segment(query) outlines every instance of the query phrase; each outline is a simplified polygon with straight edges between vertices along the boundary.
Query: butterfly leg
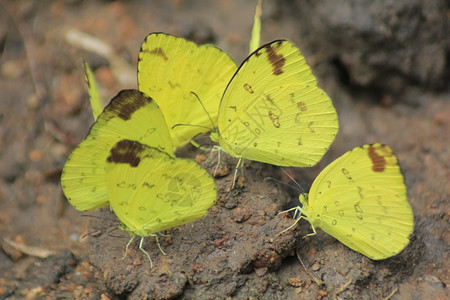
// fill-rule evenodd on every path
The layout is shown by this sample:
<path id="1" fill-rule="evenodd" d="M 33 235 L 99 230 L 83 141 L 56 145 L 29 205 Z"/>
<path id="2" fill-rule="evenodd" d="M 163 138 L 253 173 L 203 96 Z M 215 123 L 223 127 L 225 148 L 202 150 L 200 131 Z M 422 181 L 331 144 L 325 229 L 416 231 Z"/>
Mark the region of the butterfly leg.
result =
<path id="1" fill-rule="evenodd" d="M 215 177 L 219 167 L 221 159 L 221 151 L 220 147 L 214 146 L 212 151 L 211 152 L 211 156 L 213 152 L 217 152 L 217 162 L 216 167 L 213 174 L 213 177 Z"/>
<path id="2" fill-rule="evenodd" d="M 133 235 L 130 240 L 127 244 L 125 248 L 125 253 L 122 259 L 126 259 L 125 258 L 127 255 L 129 246 L 132 242 L 134 240 L 135 236 Z"/>
<path id="3" fill-rule="evenodd" d="M 299 210 L 299 209 L 298 205 L 297 207 L 293 207 L 289 209 L 279 212 L 277 215 L 283 214 L 287 212 L 289 212 L 293 210 L 297 210 L 296 211 L 294 215 L 294 219 L 296 215 Z"/>
<path id="4" fill-rule="evenodd" d="M 212 159 L 213 154 L 218 151 L 220 151 L 220 147 L 216 145 L 215 145 L 207 151 L 209 151 L 209 153 L 208 157 L 204 163 L 207 163 L 211 161 Z"/>
<path id="5" fill-rule="evenodd" d="M 162 249 L 160 244 L 159 242 L 158 235 L 155 234 L 156 243 L 159 249 L 163 255 L 167 255 Z"/>
<path id="6" fill-rule="evenodd" d="M 301 211 L 302 213 L 302 208 L 299 206 L 297 206 L 284 211 L 279 212 L 278 215 L 281 214 L 295 210 L 294 217 L 296 219 L 295 221 L 292 225 L 287 228 L 279 233 L 277 234 L 280 235 L 285 232 L 293 228 L 302 218 L 305 219 L 305 217 L 301 215 Z M 299 215 L 300 213 L 300 215 L 297 219 L 296 217 L 298 212 Z M 313 235 L 315 234 L 315 231 L 313 227 L 314 233 L 310 234 Z"/>
<path id="7" fill-rule="evenodd" d="M 303 235 L 303 238 L 307 238 L 306 237 L 315 235 L 316 233 L 315 227 L 311 224 L 311 229 L 312 227 L 313 232 L 305 235 L 304 237 Z"/>
<path id="8" fill-rule="evenodd" d="M 277 234 L 280 235 L 289 230 L 293 228 L 300 220 L 301 219 L 305 217 L 302 216 L 300 217 L 297 219 L 296 219 L 294 223 L 282 231 Z"/>
<path id="9" fill-rule="evenodd" d="M 237 177 L 237 173 L 239 169 L 243 171 L 244 159 L 241 157 L 240 156 L 236 166 L 233 178 L 233 182 L 231 188 L 228 190 L 231 191 L 235 186 L 235 185 Z"/>
<path id="10" fill-rule="evenodd" d="M 150 268 L 154 267 L 153 266 L 153 264 L 149 254 L 147 254 L 149 253 L 145 251 L 142 246 L 143 246 L 144 237 L 141 237 L 141 240 L 139 245 L 139 249 L 148 257 L 150 264 Z"/>

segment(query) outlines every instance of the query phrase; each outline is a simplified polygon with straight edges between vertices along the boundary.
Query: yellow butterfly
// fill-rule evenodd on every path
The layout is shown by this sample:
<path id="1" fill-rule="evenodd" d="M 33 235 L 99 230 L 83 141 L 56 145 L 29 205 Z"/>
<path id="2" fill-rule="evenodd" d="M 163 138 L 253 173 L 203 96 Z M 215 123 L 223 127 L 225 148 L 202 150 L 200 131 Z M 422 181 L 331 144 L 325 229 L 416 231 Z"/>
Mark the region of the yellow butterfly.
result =
<path id="1" fill-rule="evenodd" d="M 143 92 L 156 100 L 166 120 L 171 134 L 174 147 L 177 148 L 185 144 L 197 135 L 208 131 L 211 123 L 210 118 L 216 123 L 220 99 L 226 86 L 237 67 L 231 58 L 223 51 L 211 45 L 198 46 L 194 43 L 174 36 L 162 33 L 151 33 L 143 42 L 140 50 L 138 66 L 138 78 L 139 90 Z M 185 124 L 186 126 L 172 127 L 178 124 Z"/>
<path id="2" fill-rule="evenodd" d="M 123 90 L 116 96 L 98 117 L 85 140 L 74 149 L 64 167 L 61 178 L 61 182 L 64 193 L 70 203 L 78 210 L 91 210 L 109 205 L 105 182 L 105 167 L 106 159 L 110 149 L 119 141 L 123 139 L 130 139 L 158 149 L 173 157 L 173 147 L 165 120 L 155 101 L 137 90 Z"/>
<path id="3" fill-rule="evenodd" d="M 331 235 L 350 248 L 374 260 L 381 260 L 395 255 L 404 249 L 409 242 L 409 237 L 414 227 L 413 212 L 407 200 L 406 187 L 397 160 L 390 147 L 379 144 L 373 144 L 355 148 L 334 161 L 323 170 L 313 182 L 309 194 L 300 195 L 300 201 L 303 207 L 294 207 L 303 215 L 295 221 L 294 226 L 302 217 L 310 222 L 314 233 L 308 235 L 314 235 L 316 226 Z"/>
<path id="4" fill-rule="evenodd" d="M 216 187 L 213 179 L 205 170 L 193 161 L 173 157 L 155 148 L 146 146 L 138 142 L 127 140 L 121 140 L 112 147 L 106 160 L 106 184 L 111 206 L 116 215 L 122 223 L 121 229 L 129 232 L 132 237 L 128 246 L 136 235 L 141 237 L 140 248 L 148 257 L 151 263 L 150 255 L 142 249 L 143 238 L 147 236 L 156 236 L 158 232 L 196 220 L 205 216 L 209 207 L 213 205 L 216 199 Z"/>
<path id="5" fill-rule="evenodd" d="M 338 121 L 336 112 L 330 99 L 323 90 L 318 87 L 315 78 L 300 51 L 294 44 L 286 40 L 277 40 L 259 48 L 248 57 L 241 65 L 228 84 L 221 100 L 218 116 L 218 127 L 211 135 L 211 139 L 219 144 L 222 149 L 234 157 L 242 158 L 282 166 L 290 166 L 303 167 L 315 165 L 322 157 L 333 141 L 338 130 Z"/>

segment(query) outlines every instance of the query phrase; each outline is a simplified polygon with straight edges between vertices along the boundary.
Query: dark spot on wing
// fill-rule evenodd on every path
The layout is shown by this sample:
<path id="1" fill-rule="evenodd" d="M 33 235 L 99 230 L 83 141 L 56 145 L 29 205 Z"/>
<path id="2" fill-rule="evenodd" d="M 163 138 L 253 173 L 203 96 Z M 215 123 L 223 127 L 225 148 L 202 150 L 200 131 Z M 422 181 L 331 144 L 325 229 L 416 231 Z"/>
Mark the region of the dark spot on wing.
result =
<path id="1" fill-rule="evenodd" d="M 148 52 L 153 55 L 162 57 L 163 59 L 167 61 L 168 59 L 168 57 L 167 57 L 162 49 L 162 48 L 157 47 L 159 48 L 152 49 L 154 50 L 148 51 Z"/>
<path id="2" fill-rule="evenodd" d="M 307 111 L 307 106 L 305 102 L 300 101 L 300 102 L 297 103 L 297 106 L 299 110 L 303 112 L 306 111 Z"/>
<path id="3" fill-rule="evenodd" d="M 107 162 L 114 163 L 121 163 L 128 164 L 132 167 L 137 167 L 139 164 L 141 159 L 140 156 L 141 152 L 145 149 L 145 146 L 136 141 L 126 140 L 122 140 L 115 144 L 115 145 L 110 151 L 109 155 L 107 158 Z"/>
<path id="4" fill-rule="evenodd" d="M 376 145 L 379 147 L 375 147 L 374 145 L 370 145 L 368 149 L 368 155 L 372 162 L 372 170 L 375 172 L 382 172 L 384 171 L 386 166 L 386 162 L 385 158 L 377 153 L 376 152 L 375 150 L 380 147 L 384 147 L 380 145 Z"/>
<path id="5" fill-rule="evenodd" d="M 125 121 L 129 120 L 132 116 L 134 112 L 149 103 L 153 101 L 152 99 L 141 92 L 137 90 L 122 90 L 117 96 L 112 99 L 110 103 L 104 111 L 108 113 L 102 117 L 106 118 L 108 120 L 116 116 L 117 116 Z"/>
<path id="6" fill-rule="evenodd" d="M 282 67 L 283 68 L 286 62 L 286 60 L 283 54 L 277 54 L 277 50 L 279 49 L 281 45 L 281 41 L 279 41 L 279 42 L 268 45 L 267 48 L 268 59 L 271 65 L 273 70 L 272 71 L 274 75 L 279 75 L 283 73 Z"/>
<path id="7" fill-rule="evenodd" d="M 251 85 L 250 85 L 247 83 L 246 82 L 243 86 L 246 91 L 252 94 L 254 93 L 253 89 L 252 89 Z"/>

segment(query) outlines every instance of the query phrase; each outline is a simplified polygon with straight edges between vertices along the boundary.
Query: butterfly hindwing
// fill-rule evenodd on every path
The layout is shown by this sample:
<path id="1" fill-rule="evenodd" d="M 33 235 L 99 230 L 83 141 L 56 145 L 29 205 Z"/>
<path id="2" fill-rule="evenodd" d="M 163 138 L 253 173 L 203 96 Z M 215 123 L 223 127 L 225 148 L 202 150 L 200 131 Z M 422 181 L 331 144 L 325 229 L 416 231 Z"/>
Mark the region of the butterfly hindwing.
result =
<path id="1" fill-rule="evenodd" d="M 304 203 L 303 211 L 313 226 L 320 228 L 352 249 L 361 253 L 375 260 L 387 258 L 400 252 L 409 242 L 409 237 L 413 230 L 414 224 L 412 210 L 407 200 L 406 187 L 396 158 L 389 146 L 378 144 L 372 144 L 356 148 L 340 157 L 322 171 L 313 183 L 308 197 L 308 201 Z"/>
<path id="2" fill-rule="evenodd" d="M 205 216 L 209 207 L 214 204 L 216 197 L 216 190 L 214 181 L 206 171 L 193 161 L 172 157 L 154 148 L 146 146 L 134 141 L 122 140 L 113 146 L 106 160 L 106 179 L 108 192 L 112 209 L 121 221 L 132 234 L 142 236 L 148 236 L 163 230 L 169 229 L 176 226 L 190 222 Z"/>
<path id="3" fill-rule="evenodd" d="M 138 71 L 138 79 L 139 89 L 156 100 L 164 115 L 171 133 L 174 147 L 182 146 L 199 133 L 206 132 L 213 126 L 208 116 L 216 123 L 220 99 L 226 86 L 237 67 L 231 58 L 223 51 L 211 45 L 198 46 L 194 43 L 174 36 L 161 33 L 151 33 L 143 42 L 139 56 Z M 177 127 L 172 128 L 175 124 L 185 124 Z"/>
<path id="4" fill-rule="evenodd" d="M 221 101 L 219 112 L 218 129 L 220 137 L 219 141 L 222 148 L 233 156 L 277 165 L 302 167 L 315 165 L 325 153 L 334 139 L 338 129 L 337 114 L 330 99 L 323 90 L 318 87 L 314 76 L 298 48 L 290 42 L 285 40 L 278 40 L 263 46 L 257 50 L 244 61 L 228 85 Z"/>
<path id="5" fill-rule="evenodd" d="M 63 169 L 61 180 L 64 193 L 71 204 L 78 210 L 90 210 L 109 205 L 105 184 L 105 162 L 110 149 L 120 140 L 125 139 L 135 140 L 149 146 L 154 147 L 173 156 L 172 145 L 168 129 L 163 116 L 155 102 L 144 94 L 136 90 L 126 90 L 119 93 L 110 103 L 98 117 L 85 140 L 81 142 L 71 154 Z"/>

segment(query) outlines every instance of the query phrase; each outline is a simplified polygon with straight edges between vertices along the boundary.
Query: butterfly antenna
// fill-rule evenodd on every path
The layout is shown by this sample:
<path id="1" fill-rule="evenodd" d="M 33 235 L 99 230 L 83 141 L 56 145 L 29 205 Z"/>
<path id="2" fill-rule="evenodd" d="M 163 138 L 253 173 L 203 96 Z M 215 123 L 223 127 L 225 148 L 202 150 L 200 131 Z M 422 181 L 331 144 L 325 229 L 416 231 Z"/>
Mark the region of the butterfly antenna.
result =
<path id="1" fill-rule="evenodd" d="M 271 177 L 265 177 L 264 180 L 271 180 L 284 185 L 290 188 L 299 193 L 302 193 L 302 190 L 296 186 L 293 186 L 289 184 L 275 178 Z"/>
<path id="2" fill-rule="evenodd" d="M 109 233 L 107 233 L 109 237 L 119 238 L 123 238 L 123 236 L 117 235 L 112 234 L 112 232 L 117 231 L 115 230 L 120 229 L 115 225 L 111 225 L 110 227 L 114 226 L 114 228 L 112 228 L 107 232 Z"/>
<path id="3" fill-rule="evenodd" d="M 206 109 L 203 103 L 195 92 L 191 91 L 191 95 L 192 93 L 197 99 L 200 104 L 207 115 L 212 125 L 212 129 L 216 128 L 214 123 L 209 113 Z M 209 129 L 211 129 L 210 127 Z"/>
<path id="4" fill-rule="evenodd" d="M 83 235 L 81 238 L 85 238 L 88 236 L 94 236 L 99 235 L 102 231 L 104 229 L 109 229 L 107 233 L 109 237 L 110 236 L 115 237 L 121 237 L 119 236 L 114 236 L 110 234 L 113 231 L 117 229 L 117 224 L 113 224 L 103 228 L 100 230 L 94 230 Z M 100 216 L 96 216 L 85 214 L 84 214 L 80 216 L 87 217 L 103 220 L 105 220 L 112 221 L 117 223 L 117 220 L 113 218 L 104 217 Z"/>
<path id="5" fill-rule="evenodd" d="M 196 148 L 207 151 L 212 151 L 211 146 L 210 144 L 204 143 L 200 144 L 196 143 L 198 144 L 194 145 Z"/>
<path id="6" fill-rule="evenodd" d="M 100 216 L 96 216 L 87 214 L 80 215 L 83 217 L 87 217 L 99 219 L 103 220 L 116 221 L 117 221 L 116 219 L 112 218 L 104 217 Z"/>
<path id="7" fill-rule="evenodd" d="M 284 175 L 287 175 L 291 180 L 292 181 L 293 181 L 298 188 L 298 190 L 301 194 L 305 193 L 304 189 L 303 188 L 289 173 L 283 168 L 280 169 L 286 174 Z"/>
<path id="8" fill-rule="evenodd" d="M 206 126 L 198 125 L 191 124 L 177 123 L 178 124 L 174 124 L 172 127 L 173 130 L 175 127 L 182 126 L 186 126 L 195 127 L 204 128 L 210 130 L 212 129 Z"/>
<path id="9" fill-rule="evenodd" d="M 81 237 L 83 239 L 87 237 L 88 236 L 96 236 L 100 234 L 101 234 L 102 230 L 94 230 L 85 234 Z"/>

